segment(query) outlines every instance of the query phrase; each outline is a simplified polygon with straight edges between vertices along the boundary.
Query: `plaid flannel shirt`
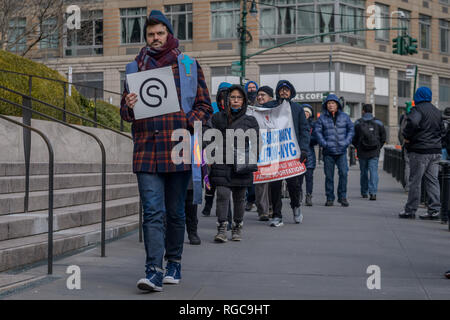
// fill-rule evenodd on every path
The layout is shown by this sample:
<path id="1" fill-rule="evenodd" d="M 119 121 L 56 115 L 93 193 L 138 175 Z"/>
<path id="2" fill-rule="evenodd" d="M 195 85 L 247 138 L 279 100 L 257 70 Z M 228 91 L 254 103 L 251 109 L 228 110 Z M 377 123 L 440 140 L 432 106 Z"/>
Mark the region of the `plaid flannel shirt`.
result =
<path id="1" fill-rule="evenodd" d="M 177 129 L 188 129 L 192 134 L 194 129 L 194 121 L 201 121 L 204 125 L 213 113 L 209 94 L 204 75 L 200 66 L 197 61 L 197 70 L 198 78 L 197 95 L 191 111 L 186 115 L 181 106 L 181 98 L 180 79 L 178 63 L 176 61 L 172 66 L 177 92 L 178 98 L 180 102 L 180 111 L 150 118 L 135 120 L 133 110 L 126 105 L 125 98 L 128 93 L 126 88 L 122 96 L 120 114 L 124 121 L 132 122 L 132 134 L 134 142 L 133 159 L 133 172 L 165 173 L 172 172 L 188 171 L 191 170 L 191 164 L 183 164 L 175 165 L 172 161 L 171 156 L 172 148 L 180 142 L 178 141 L 171 141 L 172 132 Z"/>

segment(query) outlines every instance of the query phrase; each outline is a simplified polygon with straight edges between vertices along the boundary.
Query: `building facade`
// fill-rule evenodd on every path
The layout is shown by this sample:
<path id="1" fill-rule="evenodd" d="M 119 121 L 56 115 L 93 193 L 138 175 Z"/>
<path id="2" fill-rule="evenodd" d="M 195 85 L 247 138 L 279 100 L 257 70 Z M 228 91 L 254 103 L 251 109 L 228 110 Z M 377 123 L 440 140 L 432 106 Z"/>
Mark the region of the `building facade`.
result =
<path id="1" fill-rule="evenodd" d="M 322 97 L 325 92 L 334 92 L 345 101 L 344 111 L 354 120 L 360 117 L 362 104 L 373 103 L 376 117 L 384 122 L 389 131 L 389 143 L 397 143 L 398 117 L 404 110 L 405 102 L 412 100 L 414 79 L 408 78 L 406 71 L 408 65 L 418 65 L 417 86 L 429 86 L 433 92 L 433 103 L 440 108 L 450 107 L 450 0 L 400 0 L 394 1 L 374 0 L 257 0 L 256 5 L 257 15 L 247 14 L 247 26 L 248 54 L 292 40 L 314 35 L 343 30 L 364 29 L 373 17 L 369 7 L 376 5 L 380 18 L 376 22 L 379 28 L 406 27 L 409 35 L 418 40 L 418 54 L 406 56 L 392 54 L 392 39 L 398 36 L 399 30 L 360 31 L 311 37 L 297 43 L 273 49 L 247 60 L 246 69 L 246 79 L 274 87 L 279 79 L 287 79 L 293 83 L 297 92 L 296 100 L 312 105 L 316 113 L 320 113 Z M 152 9 L 158 9 L 166 13 L 173 25 L 175 34 L 180 41 L 181 50 L 198 59 L 204 71 L 212 99 L 221 81 L 239 83 L 239 78 L 231 73 L 231 63 L 240 59 L 238 26 L 240 22 L 243 0 L 210 1 L 206 0 L 99 0 L 91 1 L 70 1 L 82 8 L 81 30 L 65 30 L 55 45 L 49 40 L 42 46 L 36 47 L 29 55 L 66 75 L 72 70 L 72 81 L 94 85 L 102 89 L 122 93 L 126 64 L 133 60 L 144 43 L 143 30 L 145 19 Z M 120 95 L 102 91 L 100 98 L 118 105 Z M 245 2 L 250 12 L 252 0 Z M 82 92 L 92 98 L 92 91 Z M 18 25 L 24 22 L 18 18 Z"/>

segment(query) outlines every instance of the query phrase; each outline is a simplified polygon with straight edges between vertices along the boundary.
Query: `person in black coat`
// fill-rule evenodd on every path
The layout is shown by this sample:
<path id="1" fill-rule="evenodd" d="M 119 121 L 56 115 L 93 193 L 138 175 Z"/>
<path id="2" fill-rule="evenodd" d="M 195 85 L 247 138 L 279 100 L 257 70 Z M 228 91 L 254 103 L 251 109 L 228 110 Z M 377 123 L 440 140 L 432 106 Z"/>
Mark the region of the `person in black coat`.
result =
<path id="1" fill-rule="evenodd" d="M 440 190 L 438 178 L 439 166 L 439 162 L 441 159 L 442 146 L 441 142 L 443 129 L 442 114 L 432 103 L 432 93 L 430 89 L 426 87 L 419 87 L 414 96 L 415 107 L 413 107 L 407 117 L 406 125 L 402 132 L 409 158 L 410 164 L 409 189 L 408 199 L 403 211 L 399 213 L 399 218 L 415 218 L 415 214 L 418 208 L 421 196 L 421 184 L 423 176 L 424 178 L 424 184 L 427 195 L 428 203 L 428 209 L 426 214 L 420 216 L 421 219 L 430 220 L 435 220 L 439 219 L 440 213 Z"/>
<path id="2" fill-rule="evenodd" d="M 251 143 L 246 139 L 245 148 L 248 153 L 255 155 L 254 162 L 253 171 L 257 170 L 256 164 L 258 152 L 259 125 L 254 117 L 246 115 L 247 105 L 247 98 L 244 89 L 238 85 L 234 85 L 229 88 L 228 104 L 225 109 L 213 115 L 212 119 L 208 122 L 207 126 L 211 128 L 217 129 L 221 132 L 223 139 L 223 158 L 221 162 L 216 160 L 211 166 L 209 176 L 211 183 L 216 186 L 217 197 L 216 204 L 216 211 L 218 219 L 218 232 L 214 239 L 217 242 L 227 242 L 226 228 L 228 223 L 227 218 L 228 209 L 231 195 L 232 195 L 234 208 L 233 212 L 232 241 L 240 241 L 245 209 L 245 199 L 246 189 L 253 184 L 253 172 L 249 171 L 239 172 L 236 159 L 237 151 L 235 147 L 239 145 L 233 136 L 235 148 L 231 149 L 232 154 L 233 163 L 227 163 L 227 153 L 231 152 L 229 147 L 231 143 L 228 139 L 227 130 L 231 129 L 234 130 L 241 129 L 245 132 L 250 129 L 254 131 L 254 137 L 256 140 Z"/>

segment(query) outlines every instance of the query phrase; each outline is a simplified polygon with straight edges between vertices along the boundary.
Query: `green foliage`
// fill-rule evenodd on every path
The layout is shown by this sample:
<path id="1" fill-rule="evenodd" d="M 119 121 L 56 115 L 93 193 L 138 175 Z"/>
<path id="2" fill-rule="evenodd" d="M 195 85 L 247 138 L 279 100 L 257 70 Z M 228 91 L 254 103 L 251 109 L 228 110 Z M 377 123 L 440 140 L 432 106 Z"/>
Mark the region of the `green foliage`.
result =
<path id="1" fill-rule="evenodd" d="M 56 71 L 49 68 L 44 65 L 2 50 L 0 50 L 0 69 L 13 71 L 64 81 L 67 80 Z M 33 77 L 32 82 L 32 89 L 31 96 L 35 98 L 61 108 L 64 108 L 64 88 L 63 83 Z M 84 97 L 72 85 L 71 96 L 66 98 L 66 110 L 92 119 L 94 118 L 94 103 Z M 103 101 L 97 101 L 97 118 L 99 123 L 116 129 L 120 129 L 120 114 L 118 108 Z M 0 72 L 0 85 L 24 94 L 29 94 L 29 77 L 10 73 Z M 40 112 L 55 118 L 62 120 L 63 116 L 62 112 L 37 102 L 33 102 L 33 109 Z M 0 113 L 15 116 L 22 116 L 22 112 L 19 107 L 0 101 Z M 0 88 L 0 97 L 21 105 L 23 100 L 19 94 L 12 93 Z M 70 123 L 88 126 L 94 126 L 90 123 L 68 115 L 66 120 Z M 130 126 L 128 123 L 124 123 L 124 130 L 130 132 Z M 38 119 L 49 120 L 34 114 L 33 119 Z"/>

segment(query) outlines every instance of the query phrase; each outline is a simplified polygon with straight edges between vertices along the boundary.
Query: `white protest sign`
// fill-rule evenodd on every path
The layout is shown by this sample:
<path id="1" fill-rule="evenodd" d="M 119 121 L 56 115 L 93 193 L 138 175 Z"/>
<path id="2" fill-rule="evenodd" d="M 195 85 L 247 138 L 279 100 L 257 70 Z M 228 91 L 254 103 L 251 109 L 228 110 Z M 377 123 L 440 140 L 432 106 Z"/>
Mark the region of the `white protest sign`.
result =
<path id="1" fill-rule="evenodd" d="M 264 183 L 288 178 L 303 174 L 306 170 L 304 164 L 300 163 L 300 150 L 297 140 L 289 102 L 285 101 L 276 108 L 262 108 L 249 106 L 246 113 L 256 118 L 260 128 L 260 145 L 261 147 L 258 162 L 258 171 L 254 173 L 254 183 Z"/>
<path id="2" fill-rule="evenodd" d="M 129 74 L 127 74 L 127 82 L 131 93 L 135 93 L 138 97 L 138 100 L 134 108 L 134 115 L 136 120 L 158 116 L 180 111 L 180 106 L 173 73 L 171 65 L 167 67 L 160 68 Z"/>

